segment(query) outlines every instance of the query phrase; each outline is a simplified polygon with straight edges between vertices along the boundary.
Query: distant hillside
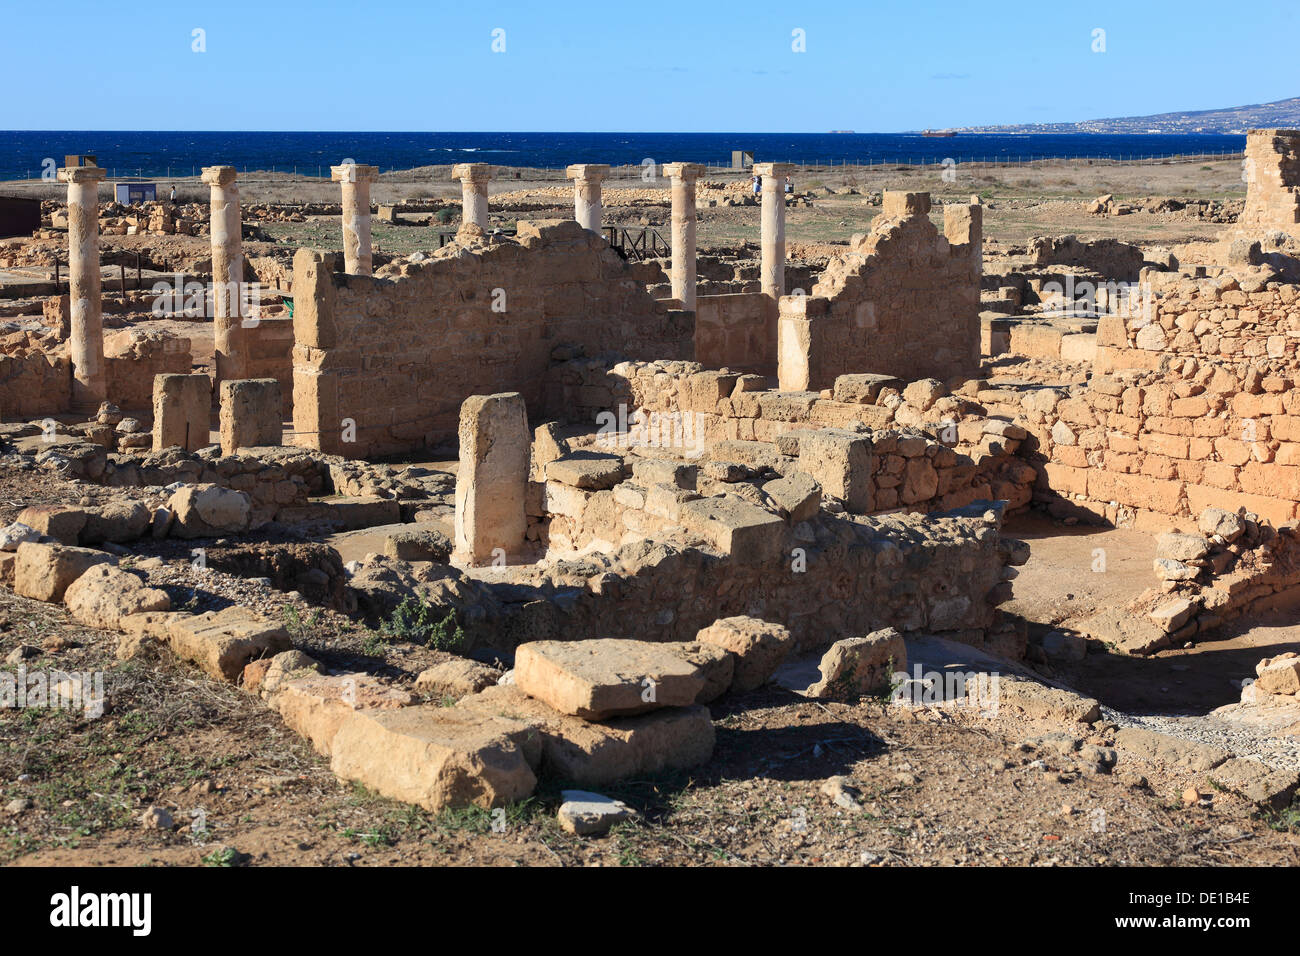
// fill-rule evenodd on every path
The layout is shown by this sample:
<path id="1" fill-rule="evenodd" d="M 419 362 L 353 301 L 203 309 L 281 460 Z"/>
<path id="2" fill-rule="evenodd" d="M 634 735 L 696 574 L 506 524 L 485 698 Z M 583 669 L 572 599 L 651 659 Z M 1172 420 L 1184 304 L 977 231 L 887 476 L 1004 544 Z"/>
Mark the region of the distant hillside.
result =
<path id="1" fill-rule="evenodd" d="M 1181 133 L 1244 134 L 1248 129 L 1271 127 L 1300 128 L 1300 97 L 1268 103 L 1220 109 L 1157 114 L 1148 116 L 1100 119 L 1074 123 L 1032 124 L 968 127 L 958 128 L 959 132 L 1002 133 Z"/>

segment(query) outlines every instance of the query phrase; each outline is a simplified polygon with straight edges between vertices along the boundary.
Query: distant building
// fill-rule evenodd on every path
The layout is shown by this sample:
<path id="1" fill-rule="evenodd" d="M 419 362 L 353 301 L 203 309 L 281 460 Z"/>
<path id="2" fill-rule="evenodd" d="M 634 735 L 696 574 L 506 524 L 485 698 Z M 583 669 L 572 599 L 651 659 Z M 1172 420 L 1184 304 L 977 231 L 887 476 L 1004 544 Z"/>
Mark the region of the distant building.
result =
<path id="1" fill-rule="evenodd" d="M 88 154 L 66 154 L 64 160 L 64 168 L 70 168 L 84 166 L 98 166 L 97 160 L 97 156 Z"/>
<path id="2" fill-rule="evenodd" d="M 126 205 L 134 205 L 157 200 L 157 187 L 155 183 L 133 183 L 115 183 L 114 188 L 114 198 L 118 203 Z"/>
<path id="3" fill-rule="evenodd" d="M 754 164 L 754 155 L 752 151 L 742 150 L 735 150 L 732 152 L 731 163 L 731 169 L 746 169 Z"/>

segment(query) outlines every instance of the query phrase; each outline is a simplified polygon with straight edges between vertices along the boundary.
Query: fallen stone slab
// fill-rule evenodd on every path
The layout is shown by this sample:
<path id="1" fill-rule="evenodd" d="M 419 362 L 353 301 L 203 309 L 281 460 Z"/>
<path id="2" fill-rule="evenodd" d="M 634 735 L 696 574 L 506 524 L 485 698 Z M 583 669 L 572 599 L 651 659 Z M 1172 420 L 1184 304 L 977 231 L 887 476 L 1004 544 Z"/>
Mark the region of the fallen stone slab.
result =
<path id="1" fill-rule="evenodd" d="M 1200 772 L 1209 771 L 1230 759 L 1232 754 L 1221 748 L 1141 728 L 1126 727 L 1119 730 L 1114 737 L 1116 747 L 1153 763 Z"/>
<path id="2" fill-rule="evenodd" d="M 563 790 L 561 794 L 562 803 L 557 814 L 558 821 L 564 830 L 579 836 L 603 836 L 615 824 L 634 819 L 638 816 L 636 811 L 621 801 L 594 792 L 578 790 Z"/>
<path id="3" fill-rule="evenodd" d="M 545 477 L 549 480 L 586 490 L 609 490 L 622 481 L 625 475 L 624 461 L 620 456 L 588 451 L 576 451 L 549 462 L 545 467 Z"/>
<path id="4" fill-rule="evenodd" d="M 875 403 L 882 388 L 893 388 L 901 394 L 906 386 L 906 382 L 896 377 L 882 374 L 866 373 L 840 375 L 835 379 L 833 387 L 833 398 L 835 402 L 865 404 L 870 405 Z"/>
<path id="5" fill-rule="evenodd" d="M 1300 771 L 1271 768 L 1258 761 L 1245 758 L 1232 757 L 1210 771 L 1206 777 L 1211 784 L 1234 793 L 1259 806 L 1279 810 L 1289 806 L 1300 784 Z"/>
<path id="6" fill-rule="evenodd" d="M 1032 718 L 1088 723 L 1096 722 L 1101 716 L 1099 701 L 1066 690 L 1050 687 L 1033 681 L 1011 678 L 1002 674 L 994 684 L 997 703 L 1011 705 Z"/>
<path id="7" fill-rule="evenodd" d="M 74 619 L 87 626 L 117 630 L 123 617 L 146 612 L 163 612 L 171 610 L 169 594 L 160 589 L 147 587 L 138 576 L 106 563 L 91 566 L 66 589 L 64 599 L 67 610 Z"/>
<path id="8" fill-rule="evenodd" d="M 503 717 L 529 724 L 540 744 L 540 774 L 558 781 L 588 787 L 605 785 L 667 770 L 682 770 L 709 761 L 715 744 L 715 731 L 708 709 L 701 705 L 657 710 L 653 712 L 595 722 L 559 712 L 542 701 L 529 697 L 513 685 L 498 685 L 461 700 L 455 709 L 482 717 Z"/>
<path id="9" fill-rule="evenodd" d="M 287 630 L 242 607 L 233 606 L 218 611 L 172 618 L 168 626 L 169 646 L 177 656 L 195 663 L 211 677 L 236 682 L 247 664 L 254 659 L 292 649 Z"/>
<path id="10" fill-rule="evenodd" d="M 115 563 L 116 559 L 107 553 L 91 549 L 35 542 L 25 542 L 20 544 L 16 553 L 14 576 L 14 591 L 20 595 L 42 601 L 55 602 L 62 600 L 68 587 L 92 566 L 103 563 Z"/>
<path id="11" fill-rule="evenodd" d="M 1146 617 L 1136 617 L 1121 608 L 1111 608 L 1098 614 L 1079 625 L 1078 630 L 1109 647 L 1118 653 L 1130 656 L 1147 655 L 1170 645 L 1170 637 L 1163 627 Z"/>
<path id="12" fill-rule="evenodd" d="M 461 698 L 476 693 L 496 684 L 502 672 L 498 669 L 479 662 L 462 658 L 457 658 L 436 664 L 420 673 L 415 680 L 415 690 L 429 696 Z"/>
<path id="13" fill-rule="evenodd" d="M 725 668 L 728 687 L 733 665 L 730 653 L 705 644 L 657 643 L 616 639 L 598 639 L 572 642 L 538 641 L 521 645 L 517 650 L 514 672 L 517 688 L 563 713 L 594 720 L 623 715 L 642 713 L 664 707 L 690 706 L 722 682 L 720 671 Z"/>
<path id="14" fill-rule="evenodd" d="M 825 653 L 820 664 L 821 678 L 804 692 L 806 696 L 818 698 L 850 697 L 890 690 L 893 673 L 907 671 L 906 645 L 900 632 L 894 628 L 886 628 L 858 638 L 850 638 L 835 642 Z"/>
<path id="15" fill-rule="evenodd" d="M 20 522 L 14 522 L 0 530 L 0 551 L 9 552 L 15 552 L 20 544 L 27 541 L 37 541 L 41 535 L 40 531 Z"/>
<path id="16" fill-rule="evenodd" d="M 362 673 L 326 676 L 309 673 L 304 676 L 283 680 L 268 693 L 271 705 L 290 728 L 309 741 L 317 752 L 325 756 L 331 756 L 333 742 L 346 718 L 354 712 L 373 709 L 388 710 L 416 705 L 418 701 L 415 695 L 385 683 L 372 675 Z"/>
<path id="17" fill-rule="evenodd" d="M 789 631 L 782 625 L 743 615 L 718 620 L 697 633 L 696 638 L 698 642 L 718 647 L 735 654 L 735 665 L 730 689 L 736 693 L 747 693 L 765 684 L 781 665 L 794 646 L 794 641 Z"/>
<path id="18" fill-rule="evenodd" d="M 435 529 L 418 529 L 397 531 L 388 535 L 384 543 L 384 555 L 405 561 L 417 561 L 448 562 L 452 549 L 452 541 L 449 535 Z"/>
<path id="19" fill-rule="evenodd" d="M 386 797 L 421 806 L 431 812 L 472 805 L 487 808 L 502 806 L 524 799 L 532 793 L 537 783 L 532 767 L 540 753 L 533 729 L 525 723 L 500 717 L 489 717 L 434 705 L 419 705 L 389 710 L 365 709 L 347 715 L 332 742 L 331 768 L 339 777 L 359 782 Z"/>

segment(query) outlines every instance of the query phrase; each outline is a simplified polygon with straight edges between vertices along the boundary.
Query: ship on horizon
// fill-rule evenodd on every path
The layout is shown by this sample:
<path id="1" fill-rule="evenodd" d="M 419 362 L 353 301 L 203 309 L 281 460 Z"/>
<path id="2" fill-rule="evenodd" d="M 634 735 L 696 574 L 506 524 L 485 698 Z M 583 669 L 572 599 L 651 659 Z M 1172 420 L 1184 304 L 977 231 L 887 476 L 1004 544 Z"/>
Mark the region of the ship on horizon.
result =
<path id="1" fill-rule="evenodd" d="M 921 134 L 923 137 L 940 138 L 954 137 L 957 132 L 950 130 L 940 130 L 924 129 Z"/>

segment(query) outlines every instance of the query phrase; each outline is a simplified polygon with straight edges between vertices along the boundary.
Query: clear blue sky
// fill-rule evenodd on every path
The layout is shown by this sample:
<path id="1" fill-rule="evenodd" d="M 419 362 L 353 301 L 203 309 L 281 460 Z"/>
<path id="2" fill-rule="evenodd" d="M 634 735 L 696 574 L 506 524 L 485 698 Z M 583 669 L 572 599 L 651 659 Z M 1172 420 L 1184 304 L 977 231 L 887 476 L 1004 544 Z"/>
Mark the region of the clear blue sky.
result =
<path id="1" fill-rule="evenodd" d="M 747 0 L 726 3 L 665 0 L 478 2 L 219 0 L 199 3 L 153 0 L 120 4 L 94 0 L 6 3 L 0 35 L 0 60 L 11 89 L 0 109 L 0 129 L 124 129 L 529 131 L 627 131 L 878 132 L 998 123 L 1063 121 L 1242 105 L 1300 96 L 1294 44 L 1300 29 L 1300 1 L 1092 0 L 1087 4 L 1021 0 L 840 1 L 831 5 Z M 206 30 L 206 53 L 192 53 L 192 30 Z M 1093 30 L 1106 30 L 1106 52 L 1093 53 Z M 793 30 L 804 30 L 807 52 L 792 52 Z M 495 28 L 505 30 L 505 53 L 491 51 Z"/>

